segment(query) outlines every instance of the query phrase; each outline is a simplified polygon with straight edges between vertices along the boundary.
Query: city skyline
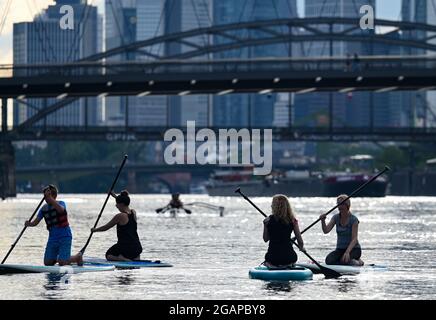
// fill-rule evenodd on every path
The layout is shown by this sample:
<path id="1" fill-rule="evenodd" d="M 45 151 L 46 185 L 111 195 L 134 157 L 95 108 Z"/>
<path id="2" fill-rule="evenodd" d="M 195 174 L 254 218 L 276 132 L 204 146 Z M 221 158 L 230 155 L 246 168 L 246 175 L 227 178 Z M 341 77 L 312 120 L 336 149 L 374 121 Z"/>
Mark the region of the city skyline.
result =
<path id="1" fill-rule="evenodd" d="M 33 20 L 34 16 L 54 3 L 54 0 L 39 0 L 35 1 L 25 0 L 15 0 L 12 3 L 3 31 L 0 35 L 0 64 L 12 64 L 12 40 L 13 24 L 20 22 L 28 22 Z M 396 20 L 400 19 L 401 15 L 401 0 L 386 0 L 382 1 L 377 1 L 376 8 L 377 17 Z M 105 0 L 88 0 L 88 3 L 97 6 L 100 14 L 104 15 L 104 6 Z M 299 15 L 302 16 L 304 9 L 304 0 L 297 0 L 297 6 Z M 0 0 L 0 12 L 3 14 L 6 4 L 6 0 Z M 266 2 L 270 0 L 262 0 Z"/>

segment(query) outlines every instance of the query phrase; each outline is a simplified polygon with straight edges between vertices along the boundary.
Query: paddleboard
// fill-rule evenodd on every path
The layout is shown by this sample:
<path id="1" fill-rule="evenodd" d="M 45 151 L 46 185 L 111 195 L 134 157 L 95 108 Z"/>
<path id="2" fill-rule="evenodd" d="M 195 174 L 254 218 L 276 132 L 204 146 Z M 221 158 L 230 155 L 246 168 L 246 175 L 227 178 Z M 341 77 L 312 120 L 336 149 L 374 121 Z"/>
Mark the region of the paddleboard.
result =
<path id="1" fill-rule="evenodd" d="M 344 275 L 355 275 L 363 272 L 382 271 L 387 271 L 389 267 L 385 266 L 372 264 L 361 266 L 339 265 L 328 265 L 321 263 L 320 265 L 327 268 L 331 269 Z M 312 263 L 299 263 L 295 266 L 303 267 L 311 270 L 315 274 L 319 274 L 321 273 L 319 268 L 316 264 Z"/>
<path id="2" fill-rule="evenodd" d="M 256 267 L 249 270 L 249 276 L 251 279 L 255 279 L 271 281 L 295 281 L 310 280 L 314 277 L 312 271 L 306 268 L 302 267 L 296 267 L 284 269 L 270 269 L 265 266 L 261 265 L 261 266 Z"/>
<path id="3" fill-rule="evenodd" d="M 78 265 L 70 266 L 57 266 L 59 265 L 51 266 L 25 265 L 16 264 L 4 264 L 0 266 L 0 275 L 11 274 L 39 273 L 67 274 L 71 274 L 89 272 L 113 271 L 116 266 L 107 264 L 108 265 L 92 266 L 76 266 Z"/>
<path id="4" fill-rule="evenodd" d="M 105 259 L 90 257 L 84 257 L 84 265 L 112 265 L 118 268 L 132 269 L 133 268 L 139 268 L 162 267 L 172 267 L 172 264 L 162 262 L 159 260 L 154 261 L 150 260 L 128 261 L 108 261 Z"/>

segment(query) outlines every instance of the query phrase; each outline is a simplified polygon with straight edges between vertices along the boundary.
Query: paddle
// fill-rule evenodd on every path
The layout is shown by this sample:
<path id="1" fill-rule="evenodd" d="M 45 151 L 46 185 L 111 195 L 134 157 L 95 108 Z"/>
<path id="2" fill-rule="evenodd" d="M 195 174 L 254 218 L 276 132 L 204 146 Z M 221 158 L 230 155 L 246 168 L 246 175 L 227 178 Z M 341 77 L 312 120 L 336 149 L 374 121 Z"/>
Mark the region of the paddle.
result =
<path id="1" fill-rule="evenodd" d="M 375 176 L 361 186 L 353 192 L 325 214 L 326 215 L 330 214 L 332 212 L 349 199 L 365 188 L 369 184 L 374 181 L 380 176 L 391 169 L 387 166 L 386 165 L 384 170 L 383 170 Z M 316 224 L 322 219 L 318 218 L 317 220 L 303 230 L 301 233 L 302 234 L 304 233 Z M 295 240 L 295 237 L 291 239 L 291 240 Z"/>
<path id="2" fill-rule="evenodd" d="M 341 276 L 341 274 L 331 269 L 324 267 L 321 265 L 315 260 L 305 251 L 300 251 L 302 252 L 314 263 L 317 265 L 320 270 L 325 276 L 327 279 L 332 278 L 337 278 Z M 234 193 L 238 193 L 255 208 L 266 218 L 267 216 L 264 212 L 253 203 L 247 196 L 243 194 L 239 187 Z M 290 239 L 293 245 L 298 246 L 295 242 L 294 240 Z"/>
<path id="3" fill-rule="evenodd" d="M 119 169 L 115 179 L 112 184 L 111 188 L 108 193 L 106 199 L 100 212 L 95 223 L 93 228 L 96 228 L 104 210 L 109 198 L 110 198 L 112 192 L 124 166 L 128 157 L 129 156 L 125 155 L 121 165 Z M 89 237 L 85 245 L 80 251 L 81 254 L 83 255 L 87 247 L 88 246 L 93 234 L 93 232 L 91 232 Z"/>
<path id="4" fill-rule="evenodd" d="M 168 208 L 169 206 L 168 205 L 162 208 L 159 208 L 155 210 L 157 214 L 158 213 L 161 213 L 162 211 L 165 212 Z"/>
<path id="5" fill-rule="evenodd" d="M 27 226 L 25 226 L 22 230 L 18 237 L 13 244 L 12 244 L 10 249 L 2 261 L 1 264 L 4 264 L 10 254 L 13 250 L 23 234 L 27 228 Z M 31 216 L 29 220 L 30 221 L 31 221 L 43 203 L 45 199 L 45 197 L 43 197 L 39 204 Z"/>

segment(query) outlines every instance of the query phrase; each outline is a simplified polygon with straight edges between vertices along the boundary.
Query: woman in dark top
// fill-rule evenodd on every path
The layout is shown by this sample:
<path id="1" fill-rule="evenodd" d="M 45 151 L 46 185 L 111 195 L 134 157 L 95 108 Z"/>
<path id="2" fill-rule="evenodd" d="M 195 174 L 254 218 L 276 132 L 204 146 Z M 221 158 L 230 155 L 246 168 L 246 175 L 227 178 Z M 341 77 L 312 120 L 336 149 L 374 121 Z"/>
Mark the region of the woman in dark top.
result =
<path id="1" fill-rule="evenodd" d="M 268 250 L 265 256 L 265 265 L 272 268 L 277 267 L 285 267 L 293 265 L 298 259 L 297 255 L 293 249 L 293 246 L 291 242 L 291 235 L 293 231 L 297 239 L 300 251 L 304 251 L 304 244 L 300 232 L 299 226 L 287 197 L 283 195 L 277 195 L 273 197 L 272 206 L 272 214 L 264 220 L 264 229 L 263 238 L 265 242 L 269 242 Z"/>
<path id="2" fill-rule="evenodd" d="M 336 224 L 337 240 L 336 249 L 327 256 L 325 262 L 329 265 L 352 265 L 361 266 L 365 263 L 360 259 L 361 255 L 361 248 L 358 239 L 358 230 L 359 222 L 358 218 L 351 213 L 350 208 L 351 204 L 349 199 L 338 207 L 339 214 L 334 215 L 328 224 L 326 224 L 326 214 L 321 215 L 320 217 L 324 234 L 329 233 Z M 337 199 L 337 203 L 340 203 L 348 197 L 347 195 L 340 195 Z"/>
<path id="3" fill-rule="evenodd" d="M 91 229 L 91 232 L 104 232 L 116 225 L 117 227 L 117 234 L 118 242 L 109 249 L 106 253 L 106 259 L 109 261 L 126 261 L 139 260 L 142 252 L 142 247 L 137 232 L 137 219 L 135 210 L 129 208 L 130 200 L 129 193 L 125 190 L 118 196 L 114 193 L 111 194 L 116 200 L 116 206 L 120 212 L 114 216 L 112 220 L 102 227 Z"/>

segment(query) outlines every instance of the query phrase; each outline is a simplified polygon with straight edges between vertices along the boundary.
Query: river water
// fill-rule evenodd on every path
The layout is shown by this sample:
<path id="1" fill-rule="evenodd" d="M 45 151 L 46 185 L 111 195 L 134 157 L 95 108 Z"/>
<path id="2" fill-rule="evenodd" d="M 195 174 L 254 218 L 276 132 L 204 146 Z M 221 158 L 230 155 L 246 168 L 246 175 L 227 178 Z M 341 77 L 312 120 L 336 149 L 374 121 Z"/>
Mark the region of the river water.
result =
<path id="1" fill-rule="evenodd" d="M 277 283 L 249 279 L 248 271 L 263 261 L 267 246 L 262 239 L 263 217 L 242 198 L 209 197 L 205 195 L 182 195 L 183 202 L 201 201 L 225 207 L 224 217 L 220 217 L 218 212 L 208 209 L 194 208 L 191 215 L 181 213 L 175 218 L 165 214 L 156 214 L 154 210 L 165 205 L 169 200 L 169 196 L 157 195 L 133 195 L 131 206 L 137 210 L 139 233 L 144 249 L 141 259 L 157 259 L 174 264 L 173 268 L 151 268 L 94 273 L 74 274 L 67 279 L 45 274 L 7 275 L 0 276 L 0 299 L 144 299 L 148 300 L 257 299 L 287 300 L 292 299 L 436 299 L 436 198 L 414 197 L 397 197 L 352 199 L 352 212 L 360 218 L 359 240 L 363 248 L 363 258 L 365 262 L 388 266 L 388 270 L 383 272 L 373 272 L 327 280 L 321 275 L 315 275 L 312 281 Z M 21 194 L 16 198 L 0 202 L 0 257 L 4 256 L 39 202 L 41 196 Z M 60 195 L 59 199 L 66 202 L 74 237 L 73 252 L 79 251 L 84 244 L 107 196 L 101 195 Z M 41 264 L 48 233 L 43 222 L 36 228 L 28 228 L 6 263 Z M 334 198 L 290 198 L 302 229 L 336 204 Z M 319 223 L 303 235 L 307 252 L 321 262 L 335 245 L 336 237 L 334 232 L 323 235 Z M 95 234 L 86 252 L 88 256 L 104 257 L 104 253 L 116 240 L 116 232 L 114 228 L 107 232 Z M 117 212 L 111 198 L 98 225 L 108 221 Z M 261 208 L 269 214 L 271 198 L 251 198 Z M 309 261 L 302 253 L 298 253 L 300 263 Z"/>

